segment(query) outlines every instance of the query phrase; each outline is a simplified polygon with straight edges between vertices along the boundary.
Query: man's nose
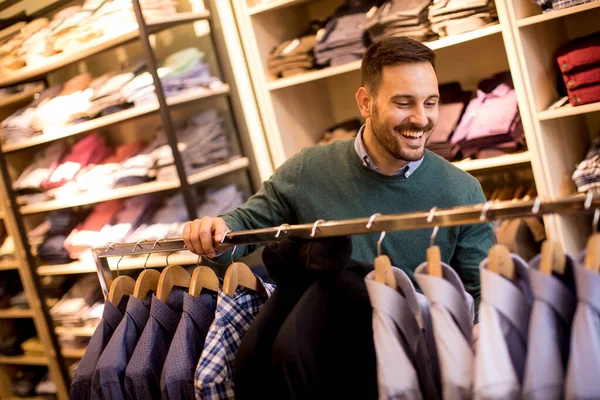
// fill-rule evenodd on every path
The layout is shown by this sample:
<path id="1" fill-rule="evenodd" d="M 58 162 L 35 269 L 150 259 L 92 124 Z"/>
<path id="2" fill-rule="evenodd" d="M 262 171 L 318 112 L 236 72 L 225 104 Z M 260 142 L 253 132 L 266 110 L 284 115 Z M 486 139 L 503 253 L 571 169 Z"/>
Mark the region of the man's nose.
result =
<path id="1" fill-rule="evenodd" d="M 428 124 L 428 120 L 424 107 L 420 106 L 418 106 L 413 108 L 413 112 L 411 114 L 409 118 L 409 120 L 412 124 L 423 127 L 427 125 Z"/>

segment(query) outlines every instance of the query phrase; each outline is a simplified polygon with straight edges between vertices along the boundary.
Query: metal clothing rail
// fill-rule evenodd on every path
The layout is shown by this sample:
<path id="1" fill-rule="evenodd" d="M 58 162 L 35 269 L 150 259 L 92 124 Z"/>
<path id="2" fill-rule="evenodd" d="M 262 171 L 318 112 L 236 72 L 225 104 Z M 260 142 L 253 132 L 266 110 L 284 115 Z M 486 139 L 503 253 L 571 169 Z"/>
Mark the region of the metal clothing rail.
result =
<path id="1" fill-rule="evenodd" d="M 290 225 L 286 224 L 276 227 L 227 233 L 223 241 L 223 245 L 237 245 L 266 243 L 289 237 L 312 238 L 365 234 L 385 231 L 390 232 L 483 223 L 489 221 L 515 218 L 535 215 L 540 216 L 546 214 L 571 214 L 597 210 L 594 220 L 596 226 L 600 212 L 600 195 L 590 192 L 586 195 L 580 194 L 545 202 L 538 197 L 534 200 L 491 202 L 481 204 L 443 209 L 434 209 L 427 211 L 385 215 L 377 214 L 370 217 L 335 221 L 320 221 L 310 224 Z M 113 278 L 107 259 L 109 257 L 171 252 L 187 250 L 182 238 L 153 241 L 142 241 L 135 243 L 112 244 L 91 249 L 92 250 L 102 288 L 106 296 Z"/>

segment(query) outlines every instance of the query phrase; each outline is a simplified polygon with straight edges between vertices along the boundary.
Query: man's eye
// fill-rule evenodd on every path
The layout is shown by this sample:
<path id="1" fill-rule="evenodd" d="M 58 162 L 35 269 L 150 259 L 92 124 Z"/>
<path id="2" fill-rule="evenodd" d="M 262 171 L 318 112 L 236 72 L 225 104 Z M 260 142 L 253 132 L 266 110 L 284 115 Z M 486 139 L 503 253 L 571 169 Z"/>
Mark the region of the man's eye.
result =
<path id="1" fill-rule="evenodd" d="M 403 103 L 397 102 L 396 105 L 400 107 L 407 107 L 411 105 L 408 103 Z"/>
<path id="2" fill-rule="evenodd" d="M 430 107 L 435 107 L 437 104 L 437 102 L 429 102 L 424 104 L 427 106 Z"/>

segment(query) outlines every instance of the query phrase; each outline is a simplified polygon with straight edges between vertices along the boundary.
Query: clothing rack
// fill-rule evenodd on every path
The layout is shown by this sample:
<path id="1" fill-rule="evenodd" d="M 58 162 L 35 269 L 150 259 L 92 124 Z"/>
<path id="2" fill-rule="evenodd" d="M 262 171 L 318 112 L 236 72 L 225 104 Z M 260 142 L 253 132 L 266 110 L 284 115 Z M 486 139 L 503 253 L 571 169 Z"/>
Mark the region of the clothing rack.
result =
<path id="1" fill-rule="evenodd" d="M 580 194 L 543 202 L 539 197 L 533 200 L 512 200 L 497 202 L 490 201 L 480 204 L 443 209 L 434 208 L 428 211 L 384 215 L 376 214 L 370 217 L 333 221 L 319 220 L 312 224 L 286 225 L 275 227 L 235 232 L 227 232 L 222 242 L 223 245 L 240 245 L 266 243 L 290 237 L 305 238 L 316 238 L 385 232 L 412 230 L 474 224 L 529 216 L 541 216 L 547 214 L 571 214 L 596 211 L 594 221 L 596 228 L 600 214 L 600 195 L 590 191 L 587 195 Z M 174 252 L 187 250 L 182 238 L 156 240 L 133 243 L 111 244 L 92 249 L 102 289 L 106 296 L 113 278 L 106 258 L 111 257 Z"/>

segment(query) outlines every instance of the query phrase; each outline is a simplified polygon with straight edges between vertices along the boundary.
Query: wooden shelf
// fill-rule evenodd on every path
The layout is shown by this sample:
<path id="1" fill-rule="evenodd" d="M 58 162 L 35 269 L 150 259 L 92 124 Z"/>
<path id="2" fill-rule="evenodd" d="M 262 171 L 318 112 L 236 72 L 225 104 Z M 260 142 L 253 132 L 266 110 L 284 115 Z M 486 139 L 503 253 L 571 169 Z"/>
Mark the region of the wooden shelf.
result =
<path id="1" fill-rule="evenodd" d="M 5 97 L 0 99 L 0 107 L 3 107 L 26 100 L 32 97 L 37 93 L 44 89 L 44 84 L 39 84 L 32 87 L 32 88 L 10 96 Z"/>
<path id="2" fill-rule="evenodd" d="M 530 163 L 531 161 L 531 154 L 527 151 L 524 152 L 504 155 L 502 156 L 483 159 L 465 160 L 452 163 L 457 167 L 468 172 L 513 166 Z"/>
<path id="3" fill-rule="evenodd" d="M 95 193 L 87 193 L 62 199 L 53 200 L 40 203 L 22 206 L 20 209 L 23 215 L 45 212 L 61 209 L 94 204 L 106 201 L 131 197 L 144 194 L 166 191 L 178 188 L 180 184 L 178 179 L 169 179 L 171 180 L 153 181 L 133 186 L 123 187 L 107 191 L 101 194 Z M 204 170 L 198 172 L 188 177 L 189 184 L 195 184 L 241 169 L 248 167 L 249 163 L 248 158 L 237 158 L 212 167 L 208 167 Z"/>
<path id="4" fill-rule="evenodd" d="M 25 309 L 14 307 L 6 309 L 0 309 L 0 319 L 6 319 L 27 318 L 33 318 L 34 315 L 32 309 Z"/>
<path id="5" fill-rule="evenodd" d="M 595 102 L 597 103 L 593 103 L 580 106 L 574 107 L 570 104 L 564 106 L 557 109 L 551 110 L 546 110 L 538 113 L 538 117 L 540 121 L 562 118 L 589 113 L 596 112 L 600 111 L 600 102 Z"/>
<path id="6" fill-rule="evenodd" d="M 583 12 L 600 7 L 600 1 L 596 0 L 597 1 L 589 3 L 549 12 L 521 19 L 517 21 L 517 26 L 521 28 L 522 27 L 528 26 L 575 14 Z"/>
<path id="7" fill-rule="evenodd" d="M 91 337 L 97 328 L 93 327 L 66 327 L 58 326 L 54 328 L 57 335 L 67 335 L 74 336 Z"/>
<path id="8" fill-rule="evenodd" d="M 86 349 L 87 348 L 83 348 L 81 349 L 61 349 L 62 354 L 64 358 L 75 359 L 81 359 L 85 353 Z"/>
<path id="9" fill-rule="evenodd" d="M 361 60 L 337 66 L 311 71 L 285 78 L 278 79 L 267 83 L 267 87 L 270 91 L 293 86 L 350 72 L 360 70 L 361 64 Z M 445 37 L 437 40 L 425 43 L 429 47 L 434 50 L 441 49 L 499 33 L 503 30 L 499 24 L 495 24 L 487 27 L 458 35 Z"/>
<path id="10" fill-rule="evenodd" d="M 44 265 L 37 268 L 38 275 L 65 275 L 89 273 L 96 273 L 97 271 L 93 261 L 88 262 L 78 261 L 69 264 L 55 265 Z M 168 259 L 169 265 L 192 265 L 196 264 L 198 260 L 198 256 L 188 251 L 185 251 L 171 254 Z M 119 266 L 120 271 L 143 269 L 146 261 L 146 255 L 139 256 L 125 257 L 120 261 Z M 166 254 L 157 253 L 151 255 L 148 259 L 146 266 L 154 268 L 166 266 Z M 111 271 L 117 271 L 116 267 L 119 257 L 112 257 L 108 259 Z"/>
<path id="11" fill-rule="evenodd" d="M 80 47 L 75 52 L 62 53 L 49 58 L 47 63 L 41 66 L 27 66 L 16 71 L 0 79 L 0 86 L 6 86 L 17 83 L 40 76 L 57 69 L 76 62 L 96 54 L 127 43 L 139 37 L 139 31 L 137 27 L 132 31 L 113 38 L 99 38 L 95 40 L 91 40 L 88 44 Z M 207 11 L 196 13 L 184 13 L 168 16 L 164 18 L 153 18 L 148 20 L 147 24 L 151 32 L 155 32 L 179 24 L 202 19 L 208 18 L 211 14 Z"/>
<path id="12" fill-rule="evenodd" d="M 1 260 L 0 263 L 0 271 L 13 270 L 18 269 L 19 267 L 18 261 L 14 259 L 7 259 L 5 260 Z"/>
<path id="13" fill-rule="evenodd" d="M 128 109 L 112 114 L 69 126 L 59 129 L 54 132 L 49 132 L 15 143 L 3 145 L 1 150 L 5 153 L 23 149 L 64 138 L 88 132 L 152 113 L 157 112 L 159 108 L 158 103 L 154 103 Z M 170 106 L 175 106 L 198 100 L 226 94 L 230 91 L 229 85 L 223 84 L 222 86 L 214 90 L 199 88 L 168 97 L 166 102 Z"/>
<path id="14" fill-rule="evenodd" d="M 48 359 L 43 356 L 19 355 L 21 356 L 0 356 L 0 364 L 7 365 L 39 365 L 41 366 L 48 365 Z"/>
<path id="15" fill-rule="evenodd" d="M 268 11 L 283 8 L 297 5 L 313 1 L 315 0 L 274 0 L 263 3 L 248 8 L 248 15 L 254 15 Z"/>

